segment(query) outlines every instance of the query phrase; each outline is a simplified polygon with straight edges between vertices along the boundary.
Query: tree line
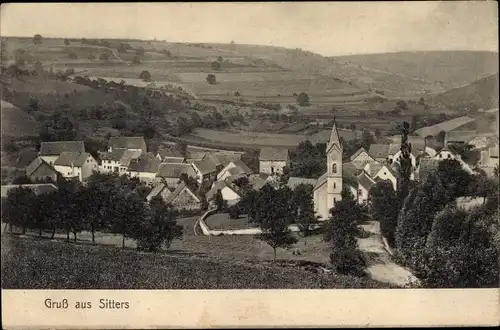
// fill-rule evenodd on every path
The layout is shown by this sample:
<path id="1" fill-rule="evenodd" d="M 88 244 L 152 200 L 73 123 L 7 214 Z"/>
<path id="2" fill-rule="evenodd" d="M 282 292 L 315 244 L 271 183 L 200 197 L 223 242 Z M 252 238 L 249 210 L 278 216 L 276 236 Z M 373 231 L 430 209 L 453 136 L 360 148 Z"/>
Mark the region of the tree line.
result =
<path id="1" fill-rule="evenodd" d="M 95 232 L 104 232 L 122 235 L 122 247 L 125 248 L 125 238 L 136 240 L 138 250 L 157 251 L 163 246 L 169 247 L 173 240 L 182 237 L 182 226 L 177 225 L 176 220 L 177 212 L 169 205 L 165 204 L 162 198 L 158 196 L 152 199 L 149 204 L 144 201 L 149 189 L 136 178 L 129 178 L 125 175 L 93 173 L 86 185 L 73 181 L 58 182 L 59 189 L 51 193 L 35 195 L 32 189 L 21 186 L 9 191 L 6 198 L 2 202 L 2 218 L 12 233 L 12 226 L 21 227 L 23 235 L 28 229 L 38 231 L 40 238 L 45 230 L 51 232 L 51 239 L 58 232 L 64 232 L 69 243 L 71 233 L 75 242 L 78 234 L 85 230 L 92 234 L 92 243 L 95 244 Z"/>

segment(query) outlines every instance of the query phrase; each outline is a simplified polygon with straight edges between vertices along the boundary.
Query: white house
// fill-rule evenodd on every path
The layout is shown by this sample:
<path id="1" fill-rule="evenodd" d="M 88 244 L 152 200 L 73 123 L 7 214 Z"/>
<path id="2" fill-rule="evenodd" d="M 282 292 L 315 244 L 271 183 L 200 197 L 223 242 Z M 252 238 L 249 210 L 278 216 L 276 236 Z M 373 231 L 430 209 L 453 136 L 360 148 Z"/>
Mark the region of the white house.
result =
<path id="1" fill-rule="evenodd" d="M 47 163 L 52 166 L 58 157 L 64 152 L 82 153 L 85 152 L 84 143 L 83 141 L 56 141 L 54 142 L 41 142 L 41 145 L 39 154 L 42 159 Z"/>
<path id="2" fill-rule="evenodd" d="M 369 162 L 374 162 L 375 160 L 363 147 L 359 149 L 350 157 L 350 162 L 358 169 L 363 169 L 364 166 Z"/>
<path id="3" fill-rule="evenodd" d="M 499 164 L 499 146 L 497 145 L 494 147 L 492 147 L 485 150 L 481 151 L 481 158 L 479 166 L 481 168 L 490 176 L 494 174 L 494 168 L 498 166 Z"/>
<path id="4" fill-rule="evenodd" d="M 290 163 L 289 154 L 288 149 L 284 148 L 267 147 L 260 150 L 259 161 L 259 171 L 262 173 L 266 173 L 271 175 L 275 175 L 282 174 L 284 167 L 289 167 Z"/>
<path id="5" fill-rule="evenodd" d="M 237 161 L 232 161 L 223 168 L 217 175 L 217 181 L 223 181 L 227 178 L 231 176 L 243 176 L 248 175 L 252 173 L 252 170 L 245 164 L 240 160 L 235 160 Z"/>
<path id="6" fill-rule="evenodd" d="M 388 160 L 389 152 L 390 145 L 386 144 L 371 144 L 369 148 L 369 153 L 376 161 L 381 162 Z"/>
<path id="7" fill-rule="evenodd" d="M 373 177 L 372 175 L 373 179 L 388 180 L 392 183 L 394 190 L 397 190 L 397 175 L 393 168 L 387 165 L 388 164 L 383 164 L 381 168 L 380 167 Z"/>
<path id="8" fill-rule="evenodd" d="M 131 161 L 138 158 L 142 152 L 141 150 L 131 150 L 114 148 L 111 152 L 102 153 L 100 157 L 101 159 L 101 164 L 99 167 L 99 171 L 103 173 L 113 173 L 126 174 Z"/>
<path id="9" fill-rule="evenodd" d="M 68 178 L 77 178 L 82 182 L 86 180 L 94 171 L 98 172 L 98 165 L 96 160 L 88 153 L 64 152 L 54 161 L 54 169 L 60 173 L 63 177 Z"/>
<path id="10" fill-rule="evenodd" d="M 238 203 L 241 198 L 241 197 L 234 187 L 232 187 L 225 182 L 223 181 L 218 181 L 213 184 L 213 185 L 211 189 L 207 192 L 206 197 L 208 201 L 213 200 L 215 195 L 219 189 L 220 191 L 224 201 L 226 201 L 229 206 L 233 205 L 237 203 Z"/>

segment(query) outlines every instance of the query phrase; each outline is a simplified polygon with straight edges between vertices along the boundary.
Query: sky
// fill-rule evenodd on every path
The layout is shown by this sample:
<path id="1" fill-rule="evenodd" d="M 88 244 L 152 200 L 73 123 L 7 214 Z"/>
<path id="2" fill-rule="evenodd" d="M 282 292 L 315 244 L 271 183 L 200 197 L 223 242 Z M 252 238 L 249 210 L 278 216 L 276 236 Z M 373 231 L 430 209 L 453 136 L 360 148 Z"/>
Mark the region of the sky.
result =
<path id="1" fill-rule="evenodd" d="M 45 37 L 90 38 L 126 38 L 167 40 L 173 42 L 213 42 L 227 43 L 234 39 L 235 43 L 269 45 L 304 49 L 327 56 L 404 51 L 433 50 L 479 50 L 498 51 L 498 9 L 496 1 L 410 1 L 406 2 L 315 2 L 191 3 L 82 3 L 75 4 L 47 3 L 2 4 L 0 11 L 0 36 L 32 36 L 37 33 Z"/>

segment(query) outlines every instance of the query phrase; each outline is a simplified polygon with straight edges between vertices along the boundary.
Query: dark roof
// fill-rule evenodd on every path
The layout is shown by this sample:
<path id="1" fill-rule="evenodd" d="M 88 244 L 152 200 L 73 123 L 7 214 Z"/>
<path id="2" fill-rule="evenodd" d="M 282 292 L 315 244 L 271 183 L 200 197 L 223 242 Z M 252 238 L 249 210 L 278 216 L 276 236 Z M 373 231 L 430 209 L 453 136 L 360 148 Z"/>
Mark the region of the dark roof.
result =
<path id="1" fill-rule="evenodd" d="M 158 173 L 156 172 L 158 171 L 161 161 L 156 158 L 153 154 L 149 153 L 140 156 L 139 158 L 131 160 L 128 170 L 130 171 L 137 172 Z"/>
<path id="2" fill-rule="evenodd" d="M 384 158 L 384 159 L 388 157 L 389 153 L 389 150 L 390 146 L 385 144 L 371 144 L 369 150 L 369 154 L 373 157 L 377 159 Z"/>
<path id="3" fill-rule="evenodd" d="M 200 201 L 198 197 L 192 192 L 186 184 L 185 182 L 181 182 L 171 194 L 169 194 L 165 201 L 168 205 L 168 203 L 172 203 L 183 190 L 186 189 L 191 192 L 198 201 Z"/>
<path id="4" fill-rule="evenodd" d="M 289 156 L 289 152 L 288 149 L 284 148 L 267 147 L 261 149 L 260 152 L 259 160 L 262 161 L 284 161 L 288 160 Z"/>
<path id="5" fill-rule="evenodd" d="M 441 131 L 448 132 L 465 125 L 475 120 L 475 119 L 465 116 L 456 118 L 443 122 L 430 126 L 421 128 L 415 131 L 415 133 L 424 138 L 428 136 L 434 136 L 438 135 Z"/>
<path id="6" fill-rule="evenodd" d="M 146 198 L 148 199 L 146 200 L 150 200 L 162 192 L 164 189 L 168 189 L 167 185 L 161 182 L 156 184 Z"/>
<path id="7" fill-rule="evenodd" d="M 141 151 L 122 149 L 124 148 L 115 148 L 110 152 L 106 152 L 101 154 L 101 160 L 115 161 L 119 161 L 120 165 L 127 166 L 129 165 L 132 159 L 136 159 L 141 156 Z"/>
<path id="8" fill-rule="evenodd" d="M 241 169 L 245 174 L 249 174 L 253 172 L 243 161 L 239 160 L 232 161 L 232 163 L 237 167 Z"/>
<path id="9" fill-rule="evenodd" d="M 142 149 L 147 147 L 146 146 L 144 138 L 142 136 L 140 137 L 111 137 L 109 141 L 108 146 L 112 148 L 138 149 Z"/>
<path id="10" fill-rule="evenodd" d="M 166 178 L 179 178 L 182 173 L 186 173 L 190 177 L 196 177 L 196 173 L 191 165 L 192 164 L 170 163 L 160 163 L 156 176 Z"/>
<path id="11" fill-rule="evenodd" d="M 43 183 L 45 184 L 34 184 L 12 185 L 2 185 L 1 188 L 1 197 L 3 198 L 7 197 L 8 192 L 13 189 L 20 187 L 31 188 L 29 189 L 33 190 L 36 195 L 50 193 L 55 191 L 59 189 L 53 184 L 47 183 Z"/>
<path id="12" fill-rule="evenodd" d="M 161 157 L 162 161 L 165 158 L 180 158 L 184 159 L 184 157 L 178 150 L 171 148 L 164 148 L 159 150 L 158 150 L 157 154 Z"/>
<path id="13" fill-rule="evenodd" d="M 350 162 L 345 162 L 347 163 L 343 163 L 342 170 L 343 173 L 341 174 L 344 176 L 356 176 L 358 175 L 360 171 L 354 164 Z"/>
<path id="14" fill-rule="evenodd" d="M 370 168 L 369 173 L 367 170 L 368 176 L 369 174 L 372 178 L 384 165 L 385 164 L 375 161 L 374 162 L 370 162 L 368 163 Z M 366 165 L 365 166 L 366 168 Z"/>
<path id="15" fill-rule="evenodd" d="M 90 155 L 88 153 L 82 152 L 84 153 L 72 152 L 62 152 L 59 157 L 55 160 L 54 165 L 65 166 L 75 166 L 80 167 L 84 164 L 86 160 Z"/>
<path id="16" fill-rule="evenodd" d="M 376 182 L 367 175 L 366 172 L 363 171 L 357 178 L 359 184 L 368 190 L 373 186 Z"/>
<path id="17" fill-rule="evenodd" d="M 199 161 L 195 161 L 193 164 L 201 173 L 203 175 L 215 172 L 217 171 L 217 166 L 218 164 L 214 161 L 212 157 L 206 157 Z"/>
<path id="18" fill-rule="evenodd" d="M 420 160 L 418 176 L 419 176 L 419 180 L 422 181 L 427 177 L 430 172 L 437 170 L 440 161 L 438 160 L 425 158 Z"/>
<path id="19" fill-rule="evenodd" d="M 326 171 L 323 175 L 318 178 L 314 187 L 314 191 L 315 190 L 319 188 L 324 184 L 327 182 L 327 173 Z"/>
<path id="20" fill-rule="evenodd" d="M 451 132 L 447 132 L 445 138 L 448 143 L 451 142 L 456 142 L 454 141 L 468 143 L 475 138 L 478 134 L 474 131 L 449 131 Z"/>
<path id="21" fill-rule="evenodd" d="M 47 165 L 49 167 L 56 173 L 57 173 L 57 171 L 40 157 L 36 157 L 26 168 L 26 175 L 29 176 L 37 169 L 43 164 Z"/>
<path id="22" fill-rule="evenodd" d="M 57 141 L 53 142 L 41 142 L 40 155 L 45 156 L 52 156 L 59 155 L 64 152 L 73 152 L 80 153 L 85 152 L 84 143 L 83 141 Z"/>

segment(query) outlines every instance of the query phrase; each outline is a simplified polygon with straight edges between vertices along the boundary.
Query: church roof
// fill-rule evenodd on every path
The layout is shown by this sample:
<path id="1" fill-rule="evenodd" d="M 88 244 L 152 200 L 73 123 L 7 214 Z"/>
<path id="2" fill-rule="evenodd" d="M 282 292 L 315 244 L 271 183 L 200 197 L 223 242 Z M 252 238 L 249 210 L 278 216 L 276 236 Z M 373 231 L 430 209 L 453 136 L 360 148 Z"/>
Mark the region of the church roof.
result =
<path id="1" fill-rule="evenodd" d="M 336 126 L 335 117 L 333 120 L 333 126 L 330 134 L 330 138 L 328 144 L 328 149 L 332 148 L 330 147 L 336 144 L 340 149 L 341 151 L 342 149 L 342 145 L 339 136 L 338 131 Z"/>
<path id="2" fill-rule="evenodd" d="M 326 171 L 323 175 L 318 178 L 314 187 L 314 190 L 316 190 L 320 188 L 321 186 L 327 182 L 327 173 Z"/>

